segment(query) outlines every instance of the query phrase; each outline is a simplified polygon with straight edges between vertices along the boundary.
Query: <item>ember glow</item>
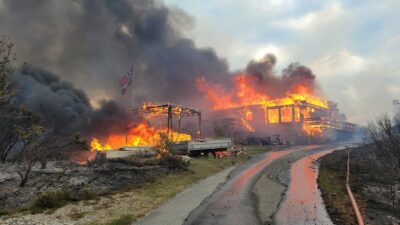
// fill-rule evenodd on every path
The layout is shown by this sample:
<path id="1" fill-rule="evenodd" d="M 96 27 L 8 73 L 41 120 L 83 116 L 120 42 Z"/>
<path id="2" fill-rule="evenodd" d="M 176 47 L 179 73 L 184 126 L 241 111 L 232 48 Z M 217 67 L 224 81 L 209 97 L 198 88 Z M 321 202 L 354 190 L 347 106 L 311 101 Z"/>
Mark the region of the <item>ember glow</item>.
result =
<path id="1" fill-rule="evenodd" d="M 90 144 L 92 150 L 99 150 L 97 151 L 107 150 L 118 149 L 124 146 L 153 146 L 157 144 L 160 140 L 160 133 L 167 133 L 167 128 L 158 129 L 150 125 L 146 122 L 141 122 L 143 123 L 135 124 L 128 129 L 127 135 L 123 133 L 116 134 L 112 134 L 105 138 L 103 138 L 101 142 L 98 138 L 93 138 Z M 191 136 L 187 134 L 179 133 L 170 130 L 169 135 L 171 141 L 186 141 L 191 140 Z"/>

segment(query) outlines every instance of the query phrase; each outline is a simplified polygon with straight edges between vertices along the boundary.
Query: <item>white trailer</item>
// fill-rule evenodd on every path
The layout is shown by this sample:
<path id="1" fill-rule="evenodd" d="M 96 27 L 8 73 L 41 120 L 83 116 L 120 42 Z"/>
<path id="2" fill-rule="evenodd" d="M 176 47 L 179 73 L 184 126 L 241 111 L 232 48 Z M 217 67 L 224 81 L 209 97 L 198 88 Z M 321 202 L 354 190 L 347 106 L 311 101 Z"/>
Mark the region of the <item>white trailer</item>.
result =
<path id="1" fill-rule="evenodd" d="M 147 146 L 128 146 L 115 150 L 113 150 L 101 151 L 100 154 L 104 154 L 106 159 L 126 158 L 129 157 L 145 157 L 150 156 L 158 154 L 154 148 L 155 147 Z"/>
<path id="2" fill-rule="evenodd" d="M 225 151 L 232 147 L 233 143 L 231 139 L 229 138 L 225 138 L 221 139 L 209 139 L 196 141 L 192 141 L 188 142 L 187 153 L 187 154 L 192 155 L 196 155 L 213 153 L 220 151 Z"/>
<path id="3" fill-rule="evenodd" d="M 227 138 L 221 139 L 208 139 L 193 141 L 177 142 L 172 145 L 175 151 L 185 155 L 191 155 L 193 156 L 205 154 L 204 155 L 214 154 L 219 151 L 225 151 L 232 147 L 233 143 L 231 139 Z M 113 150 L 102 151 L 99 153 L 105 155 L 106 160 L 107 159 L 123 158 L 130 157 L 141 157 L 152 156 L 158 154 L 155 148 L 151 146 L 127 146 L 119 149 Z"/>

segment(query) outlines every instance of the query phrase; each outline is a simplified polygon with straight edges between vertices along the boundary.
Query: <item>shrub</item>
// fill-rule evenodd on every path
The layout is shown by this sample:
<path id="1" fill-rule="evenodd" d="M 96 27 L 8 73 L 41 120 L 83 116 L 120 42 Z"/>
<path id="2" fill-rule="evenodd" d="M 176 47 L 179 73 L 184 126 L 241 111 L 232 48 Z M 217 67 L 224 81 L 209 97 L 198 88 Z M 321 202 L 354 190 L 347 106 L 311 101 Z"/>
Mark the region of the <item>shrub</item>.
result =
<path id="1" fill-rule="evenodd" d="M 128 214 L 126 215 L 124 215 L 119 218 L 112 221 L 108 223 L 104 224 L 105 225 L 128 225 L 132 224 L 133 220 L 134 222 L 134 217 L 132 215 Z"/>
<path id="2" fill-rule="evenodd" d="M 48 192 L 43 194 L 36 199 L 33 203 L 31 208 L 33 212 L 40 212 L 46 209 L 54 209 L 62 207 L 68 203 L 69 202 L 73 200 L 72 194 L 68 191 L 58 191 L 54 192 Z"/>
<path id="3" fill-rule="evenodd" d="M 167 156 L 162 158 L 161 159 L 161 165 L 163 165 L 172 170 L 187 170 L 189 165 L 189 163 L 184 161 L 182 157 L 178 156 Z"/>
<path id="4" fill-rule="evenodd" d="M 175 152 L 173 146 L 172 146 L 173 144 L 166 133 L 160 133 L 160 139 L 156 145 L 155 146 L 156 151 L 157 151 L 161 158 L 167 157 L 175 155 Z"/>
<path id="5" fill-rule="evenodd" d="M 70 191 L 64 190 L 60 190 L 62 191 L 48 192 L 44 193 L 35 200 L 30 208 L 31 212 L 42 212 L 43 210 L 50 209 L 55 209 L 60 208 L 64 206 L 70 202 L 73 202 L 83 200 L 87 200 L 94 199 L 98 197 L 98 193 L 90 191 L 89 190 L 77 191 L 73 193 Z"/>

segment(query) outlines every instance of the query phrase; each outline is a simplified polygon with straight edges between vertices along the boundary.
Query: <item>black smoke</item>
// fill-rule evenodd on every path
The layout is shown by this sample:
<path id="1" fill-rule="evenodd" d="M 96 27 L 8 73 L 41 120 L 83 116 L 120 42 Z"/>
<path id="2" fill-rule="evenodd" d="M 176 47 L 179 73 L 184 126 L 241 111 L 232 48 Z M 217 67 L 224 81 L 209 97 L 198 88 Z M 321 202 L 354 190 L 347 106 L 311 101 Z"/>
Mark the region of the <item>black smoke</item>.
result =
<path id="1" fill-rule="evenodd" d="M 73 83 L 76 87 L 85 91 L 94 105 L 103 98 L 113 99 L 125 107 L 133 104 L 129 93 L 125 96 L 121 96 L 118 84 L 119 78 L 133 66 L 135 70 L 135 103 L 146 101 L 163 102 L 167 101 L 195 105 L 193 101 L 198 95 L 194 86 L 195 78 L 201 75 L 213 80 L 221 80 L 227 72 L 227 66 L 224 60 L 220 59 L 212 49 L 198 49 L 192 40 L 184 37 L 183 33 L 194 24 L 192 18 L 180 10 L 168 7 L 156 0 L 77 0 L 73 1 L 47 0 L 32 1 L 28 0 L 1 0 L 0 19 L 0 31 L 10 37 L 15 43 L 19 59 L 55 73 L 62 79 Z"/>
<path id="2" fill-rule="evenodd" d="M 126 113 L 126 108 L 146 101 L 157 102 L 172 102 L 196 107 L 201 98 L 195 86 L 195 78 L 201 75 L 211 80 L 222 80 L 227 71 L 227 63 L 219 58 L 212 48 L 200 49 L 195 46 L 194 42 L 183 35 L 184 31 L 192 26 L 193 19 L 180 10 L 168 7 L 156 0 L 77 0 L 73 1 L 47 0 L 32 1 L 28 0 L 0 0 L 0 32 L 8 36 L 15 43 L 18 61 L 30 63 L 16 71 L 15 81 L 21 90 L 17 98 L 18 102 L 36 112 L 60 116 L 70 120 L 68 129 L 77 130 L 90 134 L 94 132 L 119 129 L 119 125 L 132 118 Z M 135 95 L 133 100 L 129 89 L 123 97 L 117 81 L 134 65 L 134 89 Z"/>
<path id="3" fill-rule="evenodd" d="M 17 71 L 15 79 L 22 91 L 18 96 L 19 103 L 41 113 L 52 112 L 70 120 L 71 129 L 79 130 L 90 135 L 95 132 L 117 131 L 128 120 L 133 119 L 126 112 L 127 107 L 137 106 L 146 101 L 159 103 L 170 102 L 195 107 L 202 107 L 203 97 L 196 88 L 195 79 L 201 76 L 206 78 L 208 82 L 227 84 L 232 77 L 228 70 L 227 63 L 210 48 L 197 48 L 192 40 L 185 37 L 184 33 L 193 26 L 193 19 L 181 10 L 169 7 L 156 0 L 36 0 L 0 0 L 0 32 L 9 36 L 15 44 L 19 62 L 28 62 L 30 66 L 25 66 Z M 279 77 L 275 72 L 276 57 L 268 53 L 262 61 L 250 61 L 245 72 L 260 79 L 259 89 L 264 90 L 272 90 L 274 96 L 281 96 L 305 78 L 311 88 L 315 86 L 315 77 L 309 69 L 298 64 L 291 64 Z M 129 70 L 134 65 L 134 99 L 129 89 L 123 97 L 117 81 Z"/>
<path id="4" fill-rule="evenodd" d="M 281 75 L 275 71 L 275 67 L 277 60 L 276 56 L 272 54 L 266 54 L 262 59 L 258 60 L 251 60 L 248 64 L 245 70 L 245 75 L 256 77 L 256 83 L 254 83 L 254 87 L 257 88 L 260 93 L 265 93 L 272 97 L 285 97 L 289 93 L 298 93 L 302 91 L 298 89 L 300 85 L 308 90 L 310 94 L 316 94 L 321 95 L 320 87 L 318 85 L 316 81 L 316 77 L 310 68 L 307 67 L 298 63 L 292 63 L 282 70 Z"/>
<path id="5" fill-rule="evenodd" d="M 110 133 L 123 133 L 129 120 L 131 122 L 137 119 L 130 114 L 115 101 L 111 100 L 103 100 L 98 103 L 100 107 L 96 109 L 92 107 L 88 98 L 84 91 L 78 89 L 71 83 L 62 80 L 56 75 L 46 70 L 29 65 L 25 65 L 17 70 L 12 78 L 20 92 L 16 95 L 15 100 L 17 104 L 39 113 L 43 116 L 44 121 L 44 125 L 51 127 L 58 125 L 62 126 L 61 130 L 66 133 L 69 134 L 79 131 L 86 136 L 90 136 L 94 135 L 102 137 Z"/>
<path id="6" fill-rule="evenodd" d="M 24 65 L 21 69 L 17 70 L 13 78 L 16 86 L 20 91 L 16 97 L 16 102 L 20 105 L 29 108 L 31 111 L 38 112 L 45 117 L 47 123 L 55 123 L 60 124 L 64 122 L 62 130 L 74 132 L 72 131 L 80 130 L 92 112 L 92 108 L 90 105 L 89 99 L 83 91 L 76 88 L 71 83 L 60 80 L 60 78 L 54 74 L 45 70 L 28 65 Z"/>

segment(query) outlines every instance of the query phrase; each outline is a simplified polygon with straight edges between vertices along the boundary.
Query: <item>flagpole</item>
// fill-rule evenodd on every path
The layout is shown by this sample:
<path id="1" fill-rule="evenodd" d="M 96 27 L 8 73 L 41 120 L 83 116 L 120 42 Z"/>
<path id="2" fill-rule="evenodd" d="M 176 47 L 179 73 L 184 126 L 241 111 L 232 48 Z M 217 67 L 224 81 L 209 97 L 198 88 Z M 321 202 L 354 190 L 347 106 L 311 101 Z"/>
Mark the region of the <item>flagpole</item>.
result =
<path id="1" fill-rule="evenodd" d="M 134 68 L 133 65 L 131 70 L 132 76 L 132 86 L 131 84 L 132 92 L 132 106 L 134 107 L 135 106 L 134 103 L 135 98 L 134 93 Z"/>

